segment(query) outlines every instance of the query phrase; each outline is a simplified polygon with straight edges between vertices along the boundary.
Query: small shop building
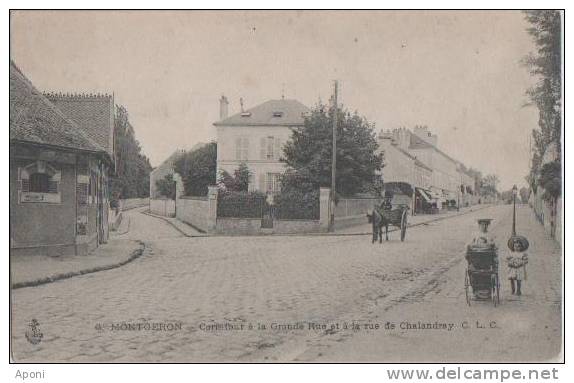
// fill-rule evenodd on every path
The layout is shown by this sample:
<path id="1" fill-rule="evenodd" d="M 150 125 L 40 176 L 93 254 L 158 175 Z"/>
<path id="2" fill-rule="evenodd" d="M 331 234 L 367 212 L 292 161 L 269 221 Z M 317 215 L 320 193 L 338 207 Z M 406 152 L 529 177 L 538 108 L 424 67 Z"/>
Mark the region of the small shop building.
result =
<path id="1" fill-rule="evenodd" d="M 114 169 L 113 148 L 114 104 L 112 95 L 45 95 L 38 91 L 15 64 L 10 62 L 10 175 L 10 256 L 27 255 L 85 255 L 108 240 L 109 178 Z"/>

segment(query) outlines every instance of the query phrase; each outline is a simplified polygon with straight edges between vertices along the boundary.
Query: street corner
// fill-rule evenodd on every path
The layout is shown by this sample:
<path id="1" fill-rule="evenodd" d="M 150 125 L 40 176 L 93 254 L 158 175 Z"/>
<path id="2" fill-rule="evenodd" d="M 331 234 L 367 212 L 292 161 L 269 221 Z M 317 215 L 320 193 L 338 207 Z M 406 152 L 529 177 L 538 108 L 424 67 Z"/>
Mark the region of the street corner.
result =
<path id="1" fill-rule="evenodd" d="M 10 264 L 11 289 L 36 286 L 81 275 L 108 270 L 122 266 L 142 256 L 146 248 L 144 242 L 137 240 L 125 240 L 123 241 L 112 241 L 99 247 L 87 256 L 70 255 L 66 256 L 49 256 L 43 255 L 19 256 L 11 256 Z"/>

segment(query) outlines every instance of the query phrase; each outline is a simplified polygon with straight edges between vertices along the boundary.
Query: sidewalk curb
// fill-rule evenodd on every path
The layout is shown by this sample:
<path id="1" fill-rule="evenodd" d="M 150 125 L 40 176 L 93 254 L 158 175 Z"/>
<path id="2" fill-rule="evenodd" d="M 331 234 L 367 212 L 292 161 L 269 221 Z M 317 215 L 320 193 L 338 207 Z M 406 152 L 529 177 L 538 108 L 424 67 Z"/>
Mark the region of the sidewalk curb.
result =
<path id="1" fill-rule="evenodd" d="M 59 274 L 30 281 L 20 282 L 14 283 L 11 285 L 11 289 L 17 289 L 27 287 L 32 287 L 54 282 L 61 280 L 68 279 L 73 277 L 117 268 L 129 263 L 143 255 L 146 246 L 144 242 L 136 240 L 140 247 L 134 250 L 128 258 L 122 261 L 117 263 L 94 267 L 93 268 Z"/>
<path id="2" fill-rule="evenodd" d="M 372 232 L 352 233 L 338 233 L 334 232 L 334 233 L 280 233 L 259 234 L 253 235 L 243 235 L 239 234 L 235 235 L 225 234 L 215 234 L 205 236 L 207 237 L 245 237 L 282 236 L 287 236 L 292 237 L 296 236 L 303 237 L 329 237 L 360 236 L 372 235 Z M 488 205 L 476 209 L 463 212 L 453 215 L 442 216 L 425 221 L 413 224 L 408 224 L 407 228 L 425 225 L 431 223 L 456 217 L 472 213 L 491 207 L 495 205 Z M 397 228 L 389 228 L 389 233 L 400 230 Z"/>
<path id="3" fill-rule="evenodd" d="M 194 235 L 190 235 L 184 232 L 170 221 L 164 217 L 153 214 L 148 211 L 143 211 L 140 213 L 156 218 L 161 219 L 168 223 L 184 236 L 190 238 L 229 237 L 250 237 L 281 236 L 296 237 L 294 236 L 303 237 L 316 237 L 320 236 L 327 237 L 331 236 L 335 237 L 338 236 L 342 237 L 347 236 L 361 236 L 372 235 L 372 232 L 350 233 L 280 233 L 258 234 L 251 235 L 235 234 L 216 234 Z M 410 228 L 444 220 L 472 213 L 495 206 L 496 205 L 484 205 L 476 209 L 465 211 L 452 215 L 440 216 L 426 221 L 413 224 L 408 224 L 406 228 Z M 388 233 L 400 230 L 397 228 L 390 228 Z"/>
<path id="4" fill-rule="evenodd" d="M 131 217 L 130 217 L 126 215 L 126 217 L 122 219 L 124 220 L 127 219 L 128 221 L 127 225 L 127 229 L 126 230 L 122 232 L 118 232 L 116 231 L 114 236 L 119 236 L 127 234 L 130 230 L 131 221 Z"/>
<path id="5" fill-rule="evenodd" d="M 121 211 L 124 212 L 136 209 L 138 208 L 147 207 L 149 208 L 149 201 L 147 204 L 139 205 L 126 208 L 122 208 Z"/>
<path id="6" fill-rule="evenodd" d="M 210 236 L 206 234 L 198 235 L 192 235 L 188 234 L 182 230 L 168 219 L 165 217 L 157 215 L 152 213 L 148 210 L 147 210 L 140 212 L 143 214 L 156 218 L 160 219 L 164 221 L 170 225 L 180 233 L 186 237 L 191 238 L 207 237 Z M 195 230 L 199 232 L 201 232 L 200 230 L 194 227 L 194 226 L 184 222 L 181 222 L 191 227 Z"/>

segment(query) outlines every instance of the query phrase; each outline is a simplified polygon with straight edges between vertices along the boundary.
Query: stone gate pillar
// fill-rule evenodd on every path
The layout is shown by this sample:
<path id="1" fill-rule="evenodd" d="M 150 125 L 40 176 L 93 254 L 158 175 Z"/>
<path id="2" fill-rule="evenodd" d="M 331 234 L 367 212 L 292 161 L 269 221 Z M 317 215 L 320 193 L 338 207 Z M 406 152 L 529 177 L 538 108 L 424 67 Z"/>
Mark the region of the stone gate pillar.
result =
<path id="1" fill-rule="evenodd" d="M 184 187 L 182 177 L 177 173 L 173 173 L 173 178 L 176 184 L 175 191 L 175 215 L 177 218 L 178 206 L 178 202 L 180 198 L 184 195 Z"/>
<path id="2" fill-rule="evenodd" d="M 218 186 L 208 186 L 208 200 L 209 206 L 207 228 L 207 233 L 212 233 L 216 231 L 217 210 Z"/>

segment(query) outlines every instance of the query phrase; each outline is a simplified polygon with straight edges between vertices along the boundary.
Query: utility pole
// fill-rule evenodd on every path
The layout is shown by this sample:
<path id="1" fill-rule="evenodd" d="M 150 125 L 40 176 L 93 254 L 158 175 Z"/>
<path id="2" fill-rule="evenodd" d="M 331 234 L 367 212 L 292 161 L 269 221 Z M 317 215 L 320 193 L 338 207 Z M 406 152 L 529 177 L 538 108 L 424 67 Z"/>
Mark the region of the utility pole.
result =
<path id="1" fill-rule="evenodd" d="M 518 191 L 516 184 L 515 184 L 512 189 L 513 197 L 513 215 L 512 232 L 512 236 L 516 236 L 516 198 Z"/>
<path id="2" fill-rule="evenodd" d="M 336 79 L 334 82 L 333 109 L 334 110 L 333 117 L 332 140 L 332 170 L 330 209 L 329 232 L 334 232 L 335 216 L 335 207 L 336 185 L 336 151 L 337 129 L 338 121 L 337 123 L 338 113 L 338 82 Z"/>

